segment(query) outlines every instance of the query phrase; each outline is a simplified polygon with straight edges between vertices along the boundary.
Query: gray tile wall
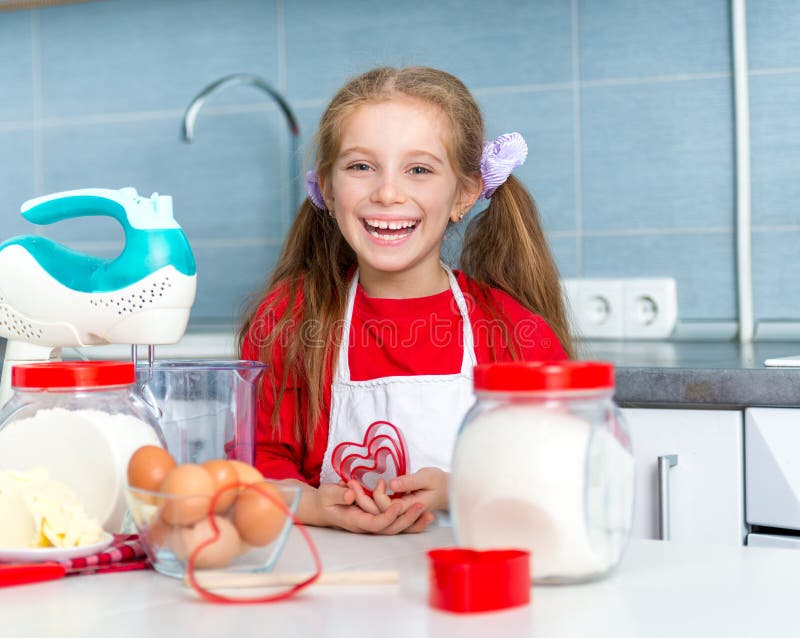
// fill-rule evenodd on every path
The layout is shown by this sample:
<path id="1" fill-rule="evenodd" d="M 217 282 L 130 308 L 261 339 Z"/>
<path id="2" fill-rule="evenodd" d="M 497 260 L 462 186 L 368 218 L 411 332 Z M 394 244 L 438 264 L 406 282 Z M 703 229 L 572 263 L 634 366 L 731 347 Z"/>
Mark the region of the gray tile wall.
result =
<path id="1" fill-rule="evenodd" d="M 734 146 L 729 3 L 725 2 L 634 0 L 441 1 L 411 5 L 386 1 L 364 4 L 322 0 L 206 0 L 189 3 L 182 0 L 111 0 L 46 9 L 0 13 L 0 238 L 33 231 L 16 213 L 21 202 L 36 195 L 74 188 L 135 186 L 143 193 L 157 191 L 174 195 L 176 216 L 187 231 L 198 261 L 199 289 L 192 321 L 234 321 L 247 294 L 265 281 L 291 217 L 291 166 L 289 136 L 281 114 L 263 95 L 249 87 L 234 87 L 214 97 L 200 115 L 193 145 L 178 140 L 183 109 L 202 87 L 227 73 L 257 73 L 286 95 L 300 119 L 303 155 L 326 100 L 347 77 L 378 64 L 439 66 L 462 77 L 483 107 L 490 135 L 518 129 L 531 147 L 527 164 L 518 172 L 536 198 L 563 276 L 674 276 L 678 281 L 681 320 L 735 319 Z M 793 0 L 750 0 L 748 7 L 752 131 L 754 270 L 757 319 L 800 319 L 800 210 L 800 44 L 800 6 Z M 119 249 L 121 233 L 114 223 L 96 219 L 48 227 L 47 234 L 78 248 L 105 256 Z"/>

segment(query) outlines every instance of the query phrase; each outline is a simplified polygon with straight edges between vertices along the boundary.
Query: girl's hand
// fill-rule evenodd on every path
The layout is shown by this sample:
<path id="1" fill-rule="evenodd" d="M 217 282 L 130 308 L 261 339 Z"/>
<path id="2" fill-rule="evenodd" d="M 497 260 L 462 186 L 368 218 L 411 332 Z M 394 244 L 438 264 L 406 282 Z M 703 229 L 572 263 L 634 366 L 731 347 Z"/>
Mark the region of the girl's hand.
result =
<path id="1" fill-rule="evenodd" d="M 424 505 L 396 503 L 380 511 L 373 502 L 363 491 L 360 485 L 351 483 L 324 484 L 314 491 L 313 497 L 309 491 L 308 496 L 314 499 L 313 507 L 315 511 L 314 524 L 336 527 L 352 532 L 380 534 L 415 533 L 423 531 L 431 521 L 427 518 Z"/>
<path id="2" fill-rule="evenodd" d="M 448 488 L 449 482 L 449 473 L 434 467 L 426 467 L 412 474 L 402 475 L 391 480 L 389 486 L 394 493 L 404 493 L 400 498 L 391 499 L 383 493 L 381 496 L 376 488 L 375 495 L 375 501 L 381 506 L 390 504 L 399 500 L 407 505 L 413 503 L 421 503 L 427 512 L 435 510 L 449 510 L 449 504 Z"/>

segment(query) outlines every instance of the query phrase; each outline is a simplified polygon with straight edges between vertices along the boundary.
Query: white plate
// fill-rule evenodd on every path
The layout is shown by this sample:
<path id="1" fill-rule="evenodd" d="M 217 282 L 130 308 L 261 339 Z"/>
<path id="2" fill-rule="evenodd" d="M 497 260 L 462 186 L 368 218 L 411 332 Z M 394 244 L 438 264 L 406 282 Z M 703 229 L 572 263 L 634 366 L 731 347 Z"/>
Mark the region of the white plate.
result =
<path id="1" fill-rule="evenodd" d="M 0 562 L 26 562 L 30 563 L 52 561 L 60 561 L 93 555 L 107 548 L 113 542 L 113 535 L 104 532 L 103 540 L 95 544 L 78 547 L 66 548 L 0 548 Z"/>

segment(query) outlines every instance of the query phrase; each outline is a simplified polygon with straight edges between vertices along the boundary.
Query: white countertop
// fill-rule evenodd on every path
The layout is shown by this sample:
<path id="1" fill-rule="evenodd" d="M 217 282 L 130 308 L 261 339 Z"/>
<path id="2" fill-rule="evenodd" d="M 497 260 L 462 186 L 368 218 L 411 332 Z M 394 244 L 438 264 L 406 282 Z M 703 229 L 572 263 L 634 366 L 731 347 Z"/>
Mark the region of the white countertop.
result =
<path id="1" fill-rule="evenodd" d="M 146 571 L 76 577 L 0 590 L 0 634 L 5 638 L 163 637 L 194 636 L 225 638 L 309 636 L 339 638 L 491 637 L 498 636 L 651 638 L 655 637 L 740 637 L 798 634 L 797 593 L 800 589 L 800 551 L 708 545 L 684 545 L 654 541 L 633 541 L 620 569 L 608 579 L 594 584 L 552 587 L 534 586 L 529 607 L 480 614 L 460 615 L 433 610 L 426 604 L 426 548 L 453 544 L 450 528 L 434 528 L 423 534 L 388 537 L 363 536 L 322 529 L 311 530 L 327 571 L 355 568 L 400 570 L 400 585 L 310 587 L 289 601 L 255 605 L 222 605 L 203 602 L 177 580 Z M 299 538 L 293 538 L 281 562 L 287 569 L 302 567 Z"/>

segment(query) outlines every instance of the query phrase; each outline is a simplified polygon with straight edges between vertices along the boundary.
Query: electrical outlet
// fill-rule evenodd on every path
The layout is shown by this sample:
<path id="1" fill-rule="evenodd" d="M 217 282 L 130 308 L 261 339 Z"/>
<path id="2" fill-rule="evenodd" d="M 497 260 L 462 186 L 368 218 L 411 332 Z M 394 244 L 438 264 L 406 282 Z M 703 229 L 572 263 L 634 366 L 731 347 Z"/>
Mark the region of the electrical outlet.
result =
<path id="1" fill-rule="evenodd" d="M 671 336 L 677 321 L 677 286 L 674 278 L 635 278 L 623 280 L 623 333 L 625 338 L 640 339 L 662 339 Z"/>
<path id="2" fill-rule="evenodd" d="M 673 278 L 634 278 L 626 279 L 574 278 L 562 280 L 562 287 L 569 310 L 573 333 L 579 338 L 588 339 L 663 339 L 670 336 L 677 321 L 677 285 Z"/>
<path id="3" fill-rule="evenodd" d="M 571 312 L 573 332 L 580 338 L 619 339 L 623 338 L 623 294 L 622 281 L 614 279 L 563 279 L 562 284 Z"/>

